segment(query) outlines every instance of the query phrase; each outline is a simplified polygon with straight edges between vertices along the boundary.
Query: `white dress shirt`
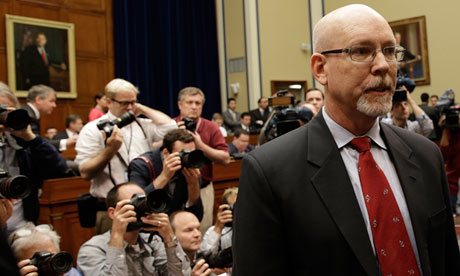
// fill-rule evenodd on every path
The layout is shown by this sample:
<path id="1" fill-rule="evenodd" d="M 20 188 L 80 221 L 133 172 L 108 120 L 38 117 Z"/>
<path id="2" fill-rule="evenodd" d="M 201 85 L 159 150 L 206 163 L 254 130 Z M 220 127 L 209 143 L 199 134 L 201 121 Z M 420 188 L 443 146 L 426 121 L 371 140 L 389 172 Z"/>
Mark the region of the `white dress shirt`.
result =
<path id="1" fill-rule="evenodd" d="M 383 171 L 391 188 L 403 218 L 408 235 L 416 258 L 420 272 L 421 270 L 420 260 L 414 233 L 408 209 L 402 188 L 394 165 L 389 156 L 387 148 L 380 134 L 380 127 L 379 122 L 376 118 L 374 125 L 364 136 L 370 137 L 372 141 L 371 146 L 371 152 L 375 161 Z M 328 116 L 324 107 L 322 111 L 325 121 L 338 147 L 349 177 L 363 217 L 372 247 L 375 254 L 375 249 L 373 241 L 373 237 L 366 206 L 362 191 L 358 170 L 359 152 L 348 145 L 351 140 L 357 137 L 341 126 Z"/>

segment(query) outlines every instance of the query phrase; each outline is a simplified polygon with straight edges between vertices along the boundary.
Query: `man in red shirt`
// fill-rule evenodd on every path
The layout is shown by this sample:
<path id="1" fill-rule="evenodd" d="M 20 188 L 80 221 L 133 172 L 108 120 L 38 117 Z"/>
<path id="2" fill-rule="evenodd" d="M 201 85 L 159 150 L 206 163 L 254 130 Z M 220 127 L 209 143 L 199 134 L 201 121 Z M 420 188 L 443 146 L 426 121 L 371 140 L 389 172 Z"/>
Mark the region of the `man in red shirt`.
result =
<path id="1" fill-rule="evenodd" d="M 178 106 L 180 110 L 180 115 L 174 119 L 177 121 L 180 128 L 185 128 L 183 118 L 191 119 L 196 125 L 196 131 L 188 131 L 194 136 L 196 149 L 202 150 L 206 157 L 213 162 L 218 164 L 227 165 L 230 161 L 227 144 L 217 125 L 210 121 L 201 117 L 202 112 L 202 108 L 205 102 L 205 95 L 199 88 L 193 87 L 186 87 L 179 92 L 178 99 Z M 212 183 L 212 164 L 207 164 L 201 169 L 202 180 L 200 192 L 204 211 L 200 229 L 203 233 L 208 227 L 212 225 L 214 197 L 214 191 Z"/>

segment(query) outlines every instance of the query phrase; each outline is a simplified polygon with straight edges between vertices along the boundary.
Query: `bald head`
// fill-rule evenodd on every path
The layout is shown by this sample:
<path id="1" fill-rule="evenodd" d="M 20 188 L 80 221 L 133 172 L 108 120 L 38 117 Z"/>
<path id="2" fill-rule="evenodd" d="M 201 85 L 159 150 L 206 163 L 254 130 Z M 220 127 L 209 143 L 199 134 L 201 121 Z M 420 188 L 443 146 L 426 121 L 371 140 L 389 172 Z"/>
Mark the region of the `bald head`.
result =
<path id="1" fill-rule="evenodd" d="M 359 26 L 367 28 L 379 21 L 386 25 L 391 31 L 391 29 L 386 20 L 375 10 L 365 5 L 359 4 L 353 4 L 339 8 L 329 13 L 319 20 L 315 26 L 313 33 L 313 43 L 315 52 L 318 53 L 325 51 L 343 44 L 342 38 L 347 34 L 354 31 Z"/>

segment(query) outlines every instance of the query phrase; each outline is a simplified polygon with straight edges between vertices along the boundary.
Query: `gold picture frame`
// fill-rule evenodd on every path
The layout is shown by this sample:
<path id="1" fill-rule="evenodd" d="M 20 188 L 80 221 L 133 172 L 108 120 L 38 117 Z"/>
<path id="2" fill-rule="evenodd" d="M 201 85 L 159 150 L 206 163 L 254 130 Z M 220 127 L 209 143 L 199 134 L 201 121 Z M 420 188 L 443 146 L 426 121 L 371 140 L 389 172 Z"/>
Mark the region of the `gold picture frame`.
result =
<path id="1" fill-rule="evenodd" d="M 73 99 L 77 97 L 75 50 L 74 24 L 12 15 L 6 14 L 6 23 L 7 60 L 8 68 L 8 83 L 13 92 L 19 97 L 26 97 L 31 86 L 38 84 L 44 84 L 53 88 L 56 92 L 57 98 L 69 98 Z"/>
<path id="2" fill-rule="evenodd" d="M 398 43 L 398 33 L 400 38 L 400 45 L 406 49 L 406 53 L 404 59 L 400 64 L 400 71 L 408 77 L 414 80 L 417 85 L 430 85 L 430 76 L 428 52 L 425 15 L 411 18 L 389 22 L 390 25 L 394 33 Z"/>

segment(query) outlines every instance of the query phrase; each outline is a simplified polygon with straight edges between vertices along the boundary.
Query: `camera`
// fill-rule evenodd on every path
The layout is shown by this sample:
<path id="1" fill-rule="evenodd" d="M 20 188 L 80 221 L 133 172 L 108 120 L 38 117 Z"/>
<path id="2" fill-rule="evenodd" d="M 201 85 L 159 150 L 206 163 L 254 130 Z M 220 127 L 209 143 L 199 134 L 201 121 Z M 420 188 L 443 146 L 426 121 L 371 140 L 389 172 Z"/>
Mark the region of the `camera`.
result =
<path id="1" fill-rule="evenodd" d="M 131 123 L 135 120 L 135 116 L 133 112 L 129 110 L 117 118 L 112 121 L 108 120 L 102 120 L 97 123 L 97 128 L 104 131 L 106 135 L 106 137 L 110 137 L 112 133 L 113 129 L 115 125 L 119 128 L 121 128 Z"/>
<path id="2" fill-rule="evenodd" d="M 8 111 L 9 105 L 5 104 L 0 104 L 0 124 L 5 125 L 3 126 L 11 128 L 14 130 L 20 130 L 24 129 L 30 124 L 31 120 L 26 110 L 20 109 L 15 110 L 11 111 Z"/>
<path id="3" fill-rule="evenodd" d="M 171 199 L 165 190 L 161 189 L 158 189 L 151 192 L 147 195 L 139 193 L 135 194 L 131 197 L 130 204 L 134 206 L 134 210 L 136 213 L 137 221 L 128 224 L 127 229 L 128 232 L 137 230 L 142 229 L 146 227 L 152 227 L 152 225 L 145 224 L 141 221 L 141 217 L 145 216 L 152 213 L 164 213 L 168 212 L 171 203 Z"/>
<path id="4" fill-rule="evenodd" d="M 224 209 L 224 211 L 226 210 L 230 210 L 232 213 L 233 214 L 234 207 L 231 205 L 229 207 Z M 233 225 L 232 221 L 225 223 L 225 227 L 232 227 Z"/>
<path id="5" fill-rule="evenodd" d="M 222 250 L 216 253 L 207 253 L 209 254 L 198 253 L 196 259 L 204 259 L 205 261 L 209 266 L 209 268 L 227 268 L 232 267 L 233 262 L 232 247 L 228 247 L 228 248 Z"/>
<path id="6" fill-rule="evenodd" d="M 440 111 L 440 112 L 446 116 L 445 122 L 445 126 L 451 128 L 458 128 L 459 126 L 459 122 L 460 106 L 457 104 L 455 104 L 455 94 L 452 88 L 448 88 L 441 96 L 436 106 Z"/>
<path id="7" fill-rule="evenodd" d="M 186 129 L 192 132 L 195 132 L 196 130 L 197 125 L 195 121 L 193 119 L 187 118 L 183 118 L 182 120 L 184 123 Z"/>
<path id="8" fill-rule="evenodd" d="M 8 199 L 22 199 L 27 197 L 31 193 L 32 189 L 32 185 L 28 177 L 21 175 L 14 176 L 10 176 L 6 171 L 0 169 L 0 194 L 4 197 Z"/>
<path id="9" fill-rule="evenodd" d="M 210 161 L 205 157 L 203 152 L 201 150 L 197 150 L 191 151 L 190 149 L 186 148 L 179 152 L 179 156 L 180 158 L 182 167 L 191 168 L 202 168 L 204 164 L 205 164 Z"/>
<path id="10" fill-rule="evenodd" d="M 412 93 L 416 86 L 415 82 L 411 79 L 407 77 L 404 77 L 398 76 L 397 79 L 396 87 L 398 88 L 404 85 L 409 92 L 410 93 Z"/>
<path id="11" fill-rule="evenodd" d="M 451 128 L 458 128 L 459 126 L 459 122 L 460 106 L 458 105 L 452 105 L 447 107 L 443 110 L 445 112 L 443 112 L 446 116 L 445 122 L 445 126 Z"/>
<path id="12" fill-rule="evenodd" d="M 72 256 L 68 253 L 63 251 L 55 254 L 53 254 L 48 251 L 37 251 L 30 260 L 30 264 L 36 266 L 38 269 L 37 273 L 41 276 L 56 276 L 64 274 L 71 270 L 73 264 L 73 260 Z"/>
<path id="13" fill-rule="evenodd" d="M 394 102 L 398 102 L 407 101 L 407 95 L 406 90 L 402 89 L 396 89 L 393 95 L 392 101 Z"/>

